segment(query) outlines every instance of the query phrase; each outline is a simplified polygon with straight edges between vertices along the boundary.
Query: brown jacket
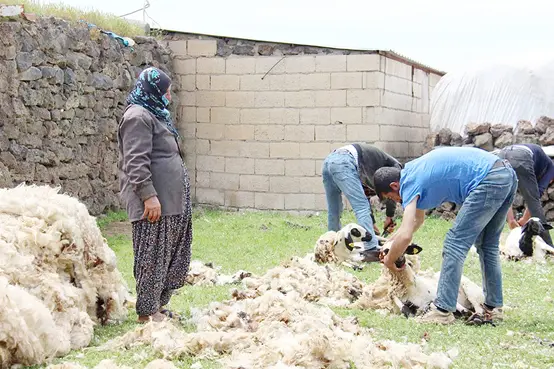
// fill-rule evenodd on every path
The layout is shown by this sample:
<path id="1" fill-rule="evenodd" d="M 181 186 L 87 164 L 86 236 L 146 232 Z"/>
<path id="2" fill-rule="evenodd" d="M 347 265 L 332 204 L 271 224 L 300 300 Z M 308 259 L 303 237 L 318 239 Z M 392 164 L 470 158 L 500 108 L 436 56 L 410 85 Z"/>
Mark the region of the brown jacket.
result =
<path id="1" fill-rule="evenodd" d="M 184 194 L 183 179 L 183 162 L 180 152 L 178 143 L 173 134 L 169 131 L 164 123 L 159 121 L 155 116 L 143 107 L 136 105 L 129 105 L 126 109 L 118 127 L 118 136 L 119 158 L 118 164 L 119 174 L 120 195 L 128 214 L 130 221 L 140 220 L 144 211 L 144 200 L 157 195 L 161 205 L 162 216 L 177 215 L 182 212 L 182 199 Z"/>

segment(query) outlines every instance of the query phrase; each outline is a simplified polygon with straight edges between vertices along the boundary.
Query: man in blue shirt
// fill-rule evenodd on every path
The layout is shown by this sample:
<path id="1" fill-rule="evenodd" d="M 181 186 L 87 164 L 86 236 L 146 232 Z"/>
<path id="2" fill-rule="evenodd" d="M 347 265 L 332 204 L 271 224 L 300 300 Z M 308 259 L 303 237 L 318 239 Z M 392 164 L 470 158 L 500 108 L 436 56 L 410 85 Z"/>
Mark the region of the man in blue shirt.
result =
<path id="1" fill-rule="evenodd" d="M 517 177 L 509 163 L 484 150 L 466 147 L 445 147 L 436 149 L 406 164 L 404 169 L 390 168 L 382 168 L 376 171 L 374 177 L 375 189 L 379 196 L 401 202 L 404 208 L 404 212 L 401 226 L 390 239 L 394 241 L 390 250 L 382 262 L 391 270 L 397 270 L 394 263 L 403 253 L 412 240 L 413 235 L 424 222 L 425 209 L 438 207 L 444 202 L 453 202 L 462 206 L 452 227 L 448 232 L 444 242 L 443 259 L 436 299 L 418 321 L 448 324 L 454 321 L 453 313 L 456 309 L 457 297 L 465 259 L 471 246 L 475 245 L 481 261 L 481 269 L 483 276 L 483 290 L 485 294 L 485 310 L 492 319 L 501 320 L 503 302 L 501 269 L 499 257 L 499 241 L 508 210 L 514 198 L 517 187 Z"/>
<path id="2" fill-rule="evenodd" d="M 526 204 L 526 209 L 522 218 L 517 222 L 514 216 L 513 210 L 508 211 L 507 221 L 510 228 L 512 229 L 525 224 L 531 216 L 539 218 L 542 222 L 546 223 L 547 221 L 540 199 L 542 195 L 554 178 L 554 165 L 552 161 L 539 145 L 533 144 L 518 144 L 505 147 L 501 150 L 497 150 L 493 153 L 508 161 L 515 171 L 519 181 L 518 188 Z M 541 236 L 546 243 L 552 246 L 552 240 L 548 230 L 545 229 Z"/>

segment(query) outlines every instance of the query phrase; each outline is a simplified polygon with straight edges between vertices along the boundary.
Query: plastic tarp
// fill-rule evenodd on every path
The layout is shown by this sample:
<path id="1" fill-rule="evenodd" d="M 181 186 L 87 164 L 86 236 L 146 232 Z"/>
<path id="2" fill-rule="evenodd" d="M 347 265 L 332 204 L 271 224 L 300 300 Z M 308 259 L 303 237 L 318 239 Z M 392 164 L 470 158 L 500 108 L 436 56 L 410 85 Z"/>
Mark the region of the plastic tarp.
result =
<path id="1" fill-rule="evenodd" d="M 493 65 L 461 71 L 448 73 L 440 79 L 431 94 L 430 117 L 430 127 L 432 131 L 437 131 L 443 128 L 447 128 L 464 136 L 465 125 L 469 123 L 499 123 L 510 125 L 515 128 L 519 120 L 528 120 L 534 125 L 539 117 L 545 115 L 554 118 L 554 60 L 535 68 L 504 65 Z"/>

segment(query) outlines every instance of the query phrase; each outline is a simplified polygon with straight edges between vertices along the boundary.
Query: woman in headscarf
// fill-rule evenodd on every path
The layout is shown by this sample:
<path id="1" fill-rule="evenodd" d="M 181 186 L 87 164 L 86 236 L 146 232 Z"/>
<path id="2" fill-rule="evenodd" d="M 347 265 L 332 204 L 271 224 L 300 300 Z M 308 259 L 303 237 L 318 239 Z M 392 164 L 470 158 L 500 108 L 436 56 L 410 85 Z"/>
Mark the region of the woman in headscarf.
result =
<path id="1" fill-rule="evenodd" d="M 182 158 L 178 142 L 179 135 L 172 122 L 170 113 L 167 109 L 171 99 L 171 80 L 164 72 L 156 68 L 147 68 L 139 76 L 134 88 L 127 98 L 128 105 L 120 122 L 118 130 L 120 194 L 131 222 L 134 254 L 134 273 L 137 295 L 136 310 L 139 322 L 159 321 L 177 316 L 163 307 L 168 304 L 173 291 L 184 285 L 190 262 L 192 237 L 192 216 L 188 173 Z"/>

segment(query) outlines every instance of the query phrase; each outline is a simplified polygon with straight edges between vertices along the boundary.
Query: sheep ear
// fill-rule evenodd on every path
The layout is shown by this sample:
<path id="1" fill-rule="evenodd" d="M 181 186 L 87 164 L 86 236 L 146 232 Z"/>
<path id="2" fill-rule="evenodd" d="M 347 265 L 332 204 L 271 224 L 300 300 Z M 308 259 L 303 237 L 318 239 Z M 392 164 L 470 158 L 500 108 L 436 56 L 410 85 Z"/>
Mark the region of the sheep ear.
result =
<path id="1" fill-rule="evenodd" d="M 418 254 L 422 251 L 422 248 L 419 246 L 415 244 L 410 244 L 407 248 L 405 252 L 405 254 L 409 255 L 413 255 Z"/>
<path id="2" fill-rule="evenodd" d="M 543 223 L 543 227 L 547 230 L 550 230 L 554 228 L 549 224 L 547 223 Z"/>
<path id="3" fill-rule="evenodd" d="M 361 237 L 361 233 L 360 233 L 359 229 L 355 228 L 352 228 L 350 231 L 351 234 L 355 237 Z"/>

